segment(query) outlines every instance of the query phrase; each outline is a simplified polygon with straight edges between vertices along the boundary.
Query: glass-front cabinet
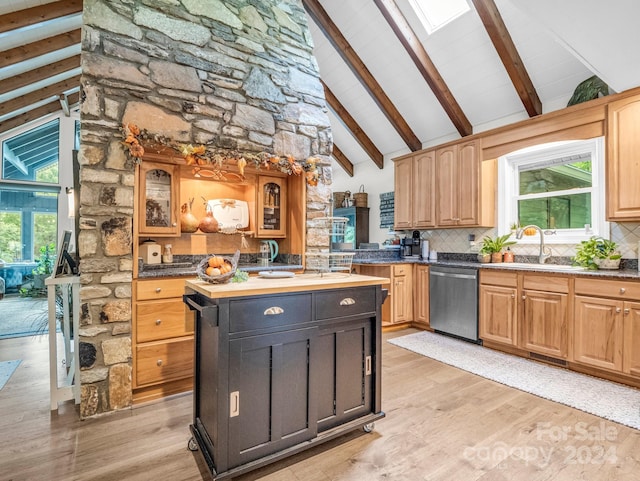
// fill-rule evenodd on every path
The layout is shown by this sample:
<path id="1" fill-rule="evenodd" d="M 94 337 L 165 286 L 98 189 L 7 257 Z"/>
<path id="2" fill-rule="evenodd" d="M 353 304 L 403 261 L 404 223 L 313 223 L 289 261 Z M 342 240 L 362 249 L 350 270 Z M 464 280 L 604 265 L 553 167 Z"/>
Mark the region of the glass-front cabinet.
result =
<path id="1" fill-rule="evenodd" d="M 257 201 L 258 208 L 257 237 L 262 238 L 282 238 L 286 237 L 286 179 L 277 177 L 259 176 L 258 180 Z"/>
<path id="2" fill-rule="evenodd" d="M 143 161 L 139 168 L 139 197 L 138 234 L 142 236 L 146 235 L 161 236 L 180 236 L 179 211 L 179 173 L 177 165 Z"/>

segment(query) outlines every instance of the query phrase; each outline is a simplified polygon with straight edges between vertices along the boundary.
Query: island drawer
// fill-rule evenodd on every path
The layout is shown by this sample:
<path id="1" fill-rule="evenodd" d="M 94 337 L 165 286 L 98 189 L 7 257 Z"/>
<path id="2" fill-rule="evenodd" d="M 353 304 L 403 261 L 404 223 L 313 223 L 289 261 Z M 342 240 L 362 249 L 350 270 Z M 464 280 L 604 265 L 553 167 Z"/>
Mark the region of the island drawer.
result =
<path id="1" fill-rule="evenodd" d="M 138 386 L 148 384 L 178 379 L 188 377 L 193 375 L 193 367 L 194 343 L 193 338 L 183 339 L 161 342 L 148 343 L 143 346 L 138 346 L 136 350 L 136 382 Z"/>
<path id="2" fill-rule="evenodd" d="M 169 338 L 189 335 L 193 334 L 194 322 L 194 314 L 188 311 L 187 307 L 182 300 L 177 300 L 157 301 L 149 301 L 141 302 L 136 304 L 136 338 L 137 342 L 145 342 Z"/>
<path id="3" fill-rule="evenodd" d="M 229 312 L 230 332 L 240 332 L 299 324 L 312 322 L 311 293 L 305 294 L 266 296 L 251 299 L 233 300 L 229 301 Z"/>
<path id="4" fill-rule="evenodd" d="M 376 308 L 376 288 L 363 288 L 343 289 L 336 291 L 324 291 L 316 293 L 316 318 L 320 320 L 368 314 L 375 316 Z"/>

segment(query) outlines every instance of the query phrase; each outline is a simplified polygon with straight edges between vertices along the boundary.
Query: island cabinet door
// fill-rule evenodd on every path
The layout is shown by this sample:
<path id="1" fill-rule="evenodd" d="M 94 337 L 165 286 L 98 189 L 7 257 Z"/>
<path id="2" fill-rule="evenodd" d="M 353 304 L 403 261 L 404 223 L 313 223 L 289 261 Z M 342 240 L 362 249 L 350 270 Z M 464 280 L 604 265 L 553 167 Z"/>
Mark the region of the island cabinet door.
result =
<path id="1" fill-rule="evenodd" d="M 321 432 L 364 415 L 373 412 L 372 379 L 374 368 L 372 354 L 371 321 L 367 319 L 361 322 L 353 321 L 346 323 L 338 323 L 322 327 L 317 341 L 319 354 L 314 368 L 318 384 L 317 395 L 318 431 Z"/>
<path id="2" fill-rule="evenodd" d="M 309 367 L 316 356 L 315 340 L 318 331 L 316 327 L 241 338 L 229 341 L 229 435 L 228 468 L 235 467 L 313 438 L 317 433 L 315 397 L 310 395 L 315 384 Z"/>

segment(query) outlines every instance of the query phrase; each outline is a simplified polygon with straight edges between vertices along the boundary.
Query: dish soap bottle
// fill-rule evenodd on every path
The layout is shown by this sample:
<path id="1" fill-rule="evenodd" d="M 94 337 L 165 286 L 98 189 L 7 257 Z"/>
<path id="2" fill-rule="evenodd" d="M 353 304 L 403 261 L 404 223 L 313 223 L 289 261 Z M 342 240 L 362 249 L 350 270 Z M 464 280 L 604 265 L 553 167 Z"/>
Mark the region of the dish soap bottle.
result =
<path id="1" fill-rule="evenodd" d="M 170 244 L 165 244 L 164 249 L 164 251 L 162 257 L 162 262 L 165 263 L 172 263 L 173 261 L 173 257 L 171 249 L 172 249 L 172 245 Z"/>
<path id="2" fill-rule="evenodd" d="M 508 247 L 506 252 L 504 253 L 503 258 L 503 262 L 508 263 L 513 263 L 514 261 L 514 255 L 510 248 Z"/>

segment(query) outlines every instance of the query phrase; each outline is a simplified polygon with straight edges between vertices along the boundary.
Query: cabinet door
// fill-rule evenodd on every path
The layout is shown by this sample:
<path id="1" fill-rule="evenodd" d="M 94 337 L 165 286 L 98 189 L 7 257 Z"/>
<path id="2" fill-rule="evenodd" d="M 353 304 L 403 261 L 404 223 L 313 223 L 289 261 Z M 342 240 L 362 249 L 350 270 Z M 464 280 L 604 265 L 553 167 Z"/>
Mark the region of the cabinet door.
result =
<path id="1" fill-rule="evenodd" d="M 435 227 L 435 150 L 418 153 L 413 159 L 413 175 L 412 198 L 413 206 L 412 227 L 419 228 Z"/>
<path id="2" fill-rule="evenodd" d="M 521 337 L 520 348 L 560 359 L 566 359 L 568 346 L 567 339 L 567 294 L 525 290 L 523 294 L 523 312 L 520 331 Z"/>
<path id="3" fill-rule="evenodd" d="M 414 321 L 422 327 L 429 328 L 429 266 L 417 265 L 414 273 L 415 277 L 414 306 Z"/>
<path id="4" fill-rule="evenodd" d="M 394 229 L 406 229 L 412 227 L 412 212 L 413 196 L 412 192 L 413 182 L 413 174 L 412 172 L 413 158 L 410 157 L 394 161 Z"/>
<path id="5" fill-rule="evenodd" d="M 624 340 L 623 365 L 623 372 L 640 377 L 640 303 L 634 302 L 624 302 Z"/>
<path id="6" fill-rule="evenodd" d="M 457 161 L 458 149 L 456 144 L 448 147 L 436 150 L 436 190 L 437 194 L 436 209 L 436 224 L 439 226 L 453 226 L 457 225 L 458 201 L 458 178 Z"/>
<path id="7" fill-rule="evenodd" d="M 607 174 L 606 178 L 607 186 L 607 220 L 640 220 L 640 96 L 635 96 L 610 103 L 607 107 L 607 134 L 606 138 L 607 148 Z"/>
<path id="8" fill-rule="evenodd" d="M 321 432 L 371 412 L 373 408 L 372 385 L 371 381 L 374 370 L 372 359 L 371 321 L 367 319 L 360 323 L 336 324 L 321 327 L 317 343 L 319 355 L 315 370 L 318 387 L 316 398 L 317 406 L 318 432 Z"/>
<path id="9" fill-rule="evenodd" d="M 412 265 L 393 265 L 393 275 L 392 316 L 391 323 L 407 322 L 411 321 L 413 316 Z"/>
<path id="10" fill-rule="evenodd" d="M 622 352 L 624 339 L 622 310 L 623 302 L 614 300 L 581 296 L 575 296 L 574 315 L 574 360 L 586 365 L 618 371 L 622 371 Z"/>
<path id="11" fill-rule="evenodd" d="M 230 341 L 229 369 L 229 402 L 228 407 L 229 439 L 228 465 L 229 469 L 315 437 L 317 430 L 316 394 L 318 387 L 309 368 L 317 359 L 314 342 L 317 336 L 317 328 L 308 328 L 288 332 L 242 338 Z"/>
<path id="12" fill-rule="evenodd" d="M 517 341 L 517 327 L 516 323 L 517 315 L 517 289 L 515 288 L 487 285 L 480 285 L 480 300 L 479 333 L 481 339 L 515 346 Z"/>
<path id="13" fill-rule="evenodd" d="M 166 164 L 143 161 L 139 167 L 138 218 L 138 235 L 167 236 L 180 236 L 179 211 L 179 171 L 177 165 Z"/>
<path id="14" fill-rule="evenodd" d="M 457 179 L 454 180 L 457 182 L 457 224 L 462 226 L 475 225 L 479 224 L 480 179 L 480 160 L 477 141 L 472 141 L 458 145 L 458 154 Z"/>
<path id="15" fill-rule="evenodd" d="M 265 238 L 286 238 L 286 182 L 283 178 L 260 176 L 258 180 L 257 217 L 257 233 L 256 237 Z"/>

